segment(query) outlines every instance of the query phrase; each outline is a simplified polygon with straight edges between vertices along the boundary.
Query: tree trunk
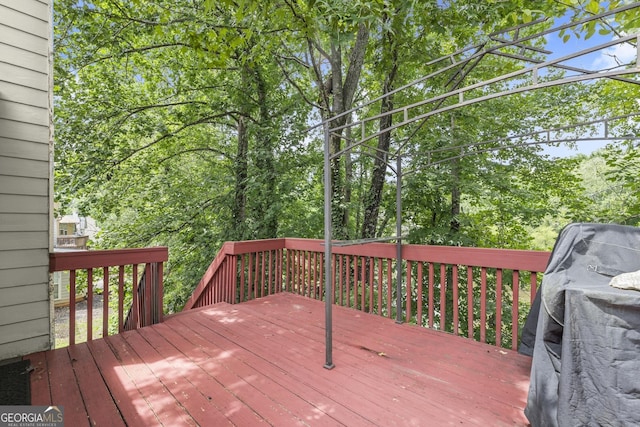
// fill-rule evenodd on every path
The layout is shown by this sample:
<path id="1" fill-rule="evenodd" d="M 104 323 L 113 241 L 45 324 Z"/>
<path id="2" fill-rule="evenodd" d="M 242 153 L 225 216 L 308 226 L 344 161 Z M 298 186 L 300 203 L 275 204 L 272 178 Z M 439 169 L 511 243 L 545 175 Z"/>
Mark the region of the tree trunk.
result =
<path id="1" fill-rule="evenodd" d="M 349 148 L 344 154 L 344 167 L 345 171 L 344 192 L 344 205 L 342 223 L 348 230 L 349 219 L 350 217 L 353 182 L 353 163 L 351 155 L 352 152 Z M 351 128 L 347 128 L 346 133 L 347 141 L 351 141 Z M 347 123 L 351 123 L 351 118 L 349 114 L 347 117 Z"/>
<path id="2" fill-rule="evenodd" d="M 355 42 L 350 51 L 348 68 L 343 82 L 342 63 L 342 49 L 336 40 L 332 41 L 330 55 L 333 102 L 328 116 L 333 117 L 337 116 L 352 108 L 353 102 L 363 66 L 369 35 L 369 29 L 362 23 L 359 27 Z M 331 166 L 332 192 L 331 206 L 333 237 L 338 240 L 349 239 L 348 222 L 348 217 L 345 194 L 346 184 L 345 186 L 346 174 L 343 170 L 341 157 L 332 159 Z M 332 132 L 330 139 L 330 149 L 331 155 L 340 152 L 343 147 L 342 130 Z M 331 129 L 343 126 L 346 122 L 348 116 L 344 115 L 330 122 Z M 321 80 L 318 82 L 321 90 L 325 90 Z"/>
<path id="3" fill-rule="evenodd" d="M 258 226 L 254 238 L 263 239 L 277 237 L 278 221 L 277 211 L 274 207 L 278 204 L 277 183 L 275 169 L 274 147 L 270 123 L 270 115 L 267 97 L 267 89 L 264 77 L 260 69 L 254 69 L 253 74 L 255 80 L 259 113 L 259 131 L 257 136 L 256 163 L 258 177 L 257 182 L 261 190 L 259 196 L 256 201 L 255 214 Z"/>
<path id="4" fill-rule="evenodd" d="M 232 232 L 231 240 L 244 240 L 246 237 L 246 209 L 247 191 L 248 163 L 247 158 L 249 141 L 246 123 L 247 118 L 243 116 L 238 117 L 237 132 L 237 152 L 234 164 L 235 174 L 235 195 L 232 210 L 233 231 Z"/>
<path id="5" fill-rule="evenodd" d="M 363 222 L 361 232 L 361 238 L 375 238 L 378 223 L 379 211 L 382 199 L 382 194 L 384 186 L 391 138 L 391 132 L 385 132 L 379 136 L 370 187 L 365 200 L 365 208 Z M 398 50 L 392 33 L 388 32 L 386 35 L 383 47 L 391 61 L 391 65 L 385 78 L 383 89 L 383 95 L 391 92 L 394 88 L 394 83 L 398 68 Z M 381 105 L 380 113 L 383 114 L 393 110 L 393 94 L 383 98 Z M 392 124 L 392 115 L 383 115 L 379 120 L 379 128 L 384 129 L 389 128 Z"/>
<path id="6" fill-rule="evenodd" d="M 355 41 L 350 51 L 348 68 L 343 81 L 342 56 L 342 47 L 337 38 L 331 37 L 330 48 L 328 53 L 319 48 L 320 40 L 307 39 L 311 59 L 319 92 L 319 101 L 323 106 L 323 119 L 327 120 L 340 115 L 351 108 L 362 70 L 369 37 L 369 30 L 365 24 L 360 24 L 358 30 Z M 339 241 L 349 238 L 348 223 L 349 216 L 346 204 L 346 187 L 345 182 L 348 171 L 344 170 L 342 164 L 342 156 L 332 158 L 330 164 L 331 190 L 331 210 L 332 236 Z M 329 153 L 335 154 L 341 151 L 343 147 L 342 135 L 343 129 L 331 132 L 329 139 Z M 316 49 L 329 61 L 330 70 L 325 70 L 315 58 Z M 337 118 L 330 122 L 330 130 L 343 126 L 347 119 L 346 115 Z"/>

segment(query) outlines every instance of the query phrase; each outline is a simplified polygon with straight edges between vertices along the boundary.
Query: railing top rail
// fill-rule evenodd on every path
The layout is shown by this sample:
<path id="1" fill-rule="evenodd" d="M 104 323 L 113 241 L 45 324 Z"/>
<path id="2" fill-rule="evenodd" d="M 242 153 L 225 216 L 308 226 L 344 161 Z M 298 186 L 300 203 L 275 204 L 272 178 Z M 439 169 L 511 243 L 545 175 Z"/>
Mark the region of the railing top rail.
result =
<path id="1" fill-rule="evenodd" d="M 544 272 L 550 255 L 549 251 L 539 251 L 512 249 L 505 249 L 405 244 L 402 250 L 404 260 L 463 265 L 477 267 L 497 268 L 527 271 Z M 283 249 L 319 252 L 324 252 L 324 241 L 319 239 L 289 238 L 280 238 L 251 241 L 231 242 L 225 243 L 222 249 L 226 255 L 239 255 L 247 253 Z M 396 259 L 396 245 L 392 243 L 382 243 L 376 242 L 361 245 L 345 246 L 332 246 L 332 253 L 339 255 L 349 255 Z"/>
<path id="2" fill-rule="evenodd" d="M 113 266 L 159 262 L 166 262 L 168 259 L 168 247 L 151 247 L 149 248 L 121 249 L 109 250 L 74 251 L 56 252 L 50 253 L 49 271 L 51 272 Z"/>
<path id="3" fill-rule="evenodd" d="M 226 242 L 222 249 L 229 255 L 238 255 L 246 253 L 266 251 L 282 249 L 285 247 L 286 238 L 278 238 L 274 239 L 254 240 L 245 241 Z"/>
<path id="4" fill-rule="evenodd" d="M 455 264 L 470 266 L 540 272 L 544 272 L 548 263 L 550 252 L 529 250 L 463 247 L 418 245 L 404 245 L 403 250 L 403 260 L 427 261 L 436 263 Z"/>

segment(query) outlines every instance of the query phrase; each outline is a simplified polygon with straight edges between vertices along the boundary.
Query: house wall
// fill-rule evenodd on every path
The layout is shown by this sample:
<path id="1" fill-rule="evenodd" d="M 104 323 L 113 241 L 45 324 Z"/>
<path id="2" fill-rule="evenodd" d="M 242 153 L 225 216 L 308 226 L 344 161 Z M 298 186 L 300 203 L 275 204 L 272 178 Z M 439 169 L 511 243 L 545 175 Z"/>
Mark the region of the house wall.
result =
<path id="1" fill-rule="evenodd" d="M 52 165 L 51 156 L 51 104 L 50 85 L 51 18 L 51 6 L 48 0 L 0 0 L 0 360 L 50 348 L 52 304 L 50 298 L 48 265 L 51 246 L 50 234 Z"/>
<path id="2" fill-rule="evenodd" d="M 59 224 L 59 230 L 58 235 L 62 236 L 63 235 L 73 236 L 76 232 L 76 225 L 74 224 Z"/>

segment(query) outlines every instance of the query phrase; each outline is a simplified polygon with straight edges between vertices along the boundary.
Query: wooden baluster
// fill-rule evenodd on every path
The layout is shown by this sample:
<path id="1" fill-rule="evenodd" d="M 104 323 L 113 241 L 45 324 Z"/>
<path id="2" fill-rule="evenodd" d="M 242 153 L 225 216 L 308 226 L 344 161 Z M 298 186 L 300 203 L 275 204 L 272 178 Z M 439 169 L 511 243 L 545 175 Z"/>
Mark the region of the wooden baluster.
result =
<path id="1" fill-rule="evenodd" d="M 346 307 L 350 307 L 351 305 L 351 292 L 350 288 L 351 266 L 351 257 L 350 255 L 346 255 L 345 264 L 345 275 L 346 297 Z"/>
<path id="2" fill-rule="evenodd" d="M 93 317 L 93 269 L 87 269 L 87 331 L 87 341 L 92 341 Z"/>
<path id="3" fill-rule="evenodd" d="M 279 274 L 280 270 L 280 258 L 281 250 L 274 250 L 273 253 L 273 290 L 273 294 L 278 293 L 281 291 L 279 283 L 280 282 L 281 274 Z"/>
<path id="4" fill-rule="evenodd" d="M 248 256 L 248 274 L 247 283 L 248 287 L 247 292 L 247 300 L 249 300 L 253 298 L 254 291 L 253 290 L 254 286 L 253 271 L 254 254 L 250 253 Z"/>
<path id="5" fill-rule="evenodd" d="M 486 267 L 481 267 L 481 289 L 480 312 L 480 341 L 484 343 L 486 342 L 486 314 L 487 282 L 487 274 Z"/>
<path id="6" fill-rule="evenodd" d="M 158 310 L 157 319 L 157 323 L 162 323 L 164 314 L 164 307 L 163 298 L 164 294 L 163 273 L 163 262 L 157 262 L 157 285 L 156 294 L 157 312 Z"/>
<path id="7" fill-rule="evenodd" d="M 467 266 L 467 299 L 468 333 L 468 338 L 473 339 L 474 337 L 474 298 L 473 275 L 473 266 Z"/>
<path id="8" fill-rule="evenodd" d="M 417 297 L 416 324 L 422 327 L 422 321 L 423 299 L 423 263 L 418 261 L 417 266 L 417 278 L 416 287 Z"/>
<path id="9" fill-rule="evenodd" d="M 144 300 L 144 313 L 145 313 L 143 326 L 147 326 L 152 324 L 152 306 L 151 302 L 152 298 L 152 291 L 151 287 L 152 283 L 152 278 L 151 263 L 146 263 L 145 269 L 145 273 L 144 294 L 143 292 Z"/>
<path id="10" fill-rule="evenodd" d="M 340 255 L 335 259 L 339 260 L 338 273 L 338 284 L 339 292 L 338 290 L 339 300 L 339 305 L 343 306 L 344 304 L 344 255 Z"/>
<path id="11" fill-rule="evenodd" d="M 265 287 L 267 286 L 266 281 L 266 254 L 264 251 L 260 253 L 261 267 L 261 277 L 260 296 L 261 298 L 265 296 Z"/>
<path id="12" fill-rule="evenodd" d="M 256 299 L 259 298 L 260 286 L 260 252 L 254 252 L 253 255 L 253 274 L 252 272 L 253 278 L 253 288 L 252 299 Z"/>
<path id="13" fill-rule="evenodd" d="M 446 311 L 447 277 L 446 266 L 443 262 L 440 265 L 440 330 L 445 332 L 446 328 Z"/>
<path id="14" fill-rule="evenodd" d="M 338 269 L 336 262 L 337 258 L 335 253 L 332 253 L 331 262 L 331 291 L 332 291 L 330 295 L 328 295 L 328 290 L 325 286 L 323 292 L 323 273 L 325 270 L 325 262 L 326 262 L 324 253 L 320 253 L 319 256 L 318 275 L 320 294 L 321 292 L 320 299 L 323 300 L 326 298 L 331 298 L 331 304 L 337 304 L 338 298 L 338 293 L 337 289 L 338 283 L 337 273 Z"/>
<path id="15" fill-rule="evenodd" d="M 124 278 L 125 266 L 120 264 L 118 274 L 118 330 L 121 334 L 124 330 Z"/>
<path id="16" fill-rule="evenodd" d="M 369 308 L 368 312 L 373 314 L 374 304 L 374 275 L 375 271 L 374 270 L 375 262 L 374 258 L 367 258 L 367 264 L 369 271 L 369 279 L 368 283 L 369 293 Z"/>
<path id="17" fill-rule="evenodd" d="M 362 286 L 362 292 L 360 296 L 360 310 L 366 311 L 367 291 L 367 281 L 366 277 L 367 273 L 367 257 L 360 257 L 360 275 Z"/>
<path id="18" fill-rule="evenodd" d="M 284 256 L 284 249 L 280 249 L 279 251 L 278 249 L 278 272 L 277 276 L 278 286 L 278 292 L 282 292 L 284 290 L 282 280 L 283 280 Z"/>
<path id="19" fill-rule="evenodd" d="M 318 258 L 318 263 L 316 272 L 318 296 L 319 300 L 324 300 L 324 298 L 331 298 L 331 303 L 335 305 L 335 291 L 336 287 L 335 272 L 335 264 L 332 265 L 331 271 L 332 271 L 330 280 L 332 285 L 331 288 L 331 294 L 326 296 L 326 290 L 325 290 L 323 299 L 322 281 L 322 277 L 324 270 L 324 253 L 319 253 Z"/>
<path id="20" fill-rule="evenodd" d="M 138 288 L 138 264 L 132 264 L 132 289 L 133 287 L 132 296 L 132 316 L 131 329 L 137 329 L 140 315 L 139 311 Z"/>
<path id="21" fill-rule="evenodd" d="M 285 269 L 286 267 L 285 275 L 286 273 L 285 278 L 284 289 L 281 289 L 285 291 L 293 292 L 292 285 L 291 286 L 292 280 L 292 251 L 288 249 L 287 248 L 286 255 L 286 262 Z"/>
<path id="22" fill-rule="evenodd" d="M 495 346 L 501 346 L 501 335 L 502 313 L 502 269 L 497 269 L 496 272 L 496 323 L 495 325 L 496 331 L 495 333 L 496 339 Z"/>
<path id="23" fill-rule="evenodd" d="M 297 292 L 300 296 L 305 294 L 304 283 L 304 257 L 302 251 L 297 251 Z"/>
<path id="24" fill-rule="evenodd" d="M 458 336 L 459 332 L 459 300 L 458 277 L 458 265 L 453 265 L 452 268 L 453 269 L 452 273 L 452 277 L 453 309 L 453 333 Z"/>
<path id="25" fill-rule="evenodd" d="M 378 293 L 377 304 L 377 314 L 381 316 L 383 315 L 383 309 L 382 305 L 383 297 L 383 265 L 382 258 L 377 258 L 378 283 L 377 286 Z"/>
<path id="26" fill-rule="evenodd" d="M 103 312 L 102 333 L 103 338 L 108 335 L 109 308 L 109 267 L 103 267 Z"/>
<path id="27" fill-rule="evenodd" d="M 239 297 L 239 301 L 240 303 L 245 301 L 245 267 L 246 269 L 245 262 L 246 257 L 243 253 L 243 255 L 240 255 L 240 282 Z"/>
<path id="28" fill-rule="evenodd" d="M 270 295 L 274 293 L 275 293 L 275 286 L 273 285 L 274 279 L 272 271 L 273 259 L 273 251 L 269 251 L 268 254 L 268 283 L 267 294 Z"/>
<path id="29" fill-rule="evenodd" d="M 392 265 L 392 260 L 388 258 L 386 261 L 387 267 L 387 312 L 388 318 L 392 318 L 393 316 L 392 304 L 393 290 L 392 274 L 393 270 Z"/>
<path id="30" fill-rule="evenodd" d="M 76 307 L 76 270 L 70 270 L 70 292 L 69 296 L 70 300 L 69 311 L 69 345 L 74 345 L 75 343 L 76 332 L 75 329 Z"/>
<path id="31" fill-rule="evenodd" d="M 354 255 L 353 260 L 353 287 L 354 291 L 353 306 L 356 309 L 358 309 L 359 294 L 359 290 L 358 269 L 359 264 L 358 263 L 359 257 Z"/>
<path id="32" fill-rule="evenodd" d="M 512 341 L 512 345 L 511 347 L 513 350 L 517 350 L 519 339 L 518 334 L 519 330 L 519 270 L 513 270 L 512 275 Z"/>
<path id="33" fill-rule="evenodd" d="M 412 313 L 412 262 L 407 260 L 406 267 L 406 301 L 405 318 L 405 322 L 409 323 L 411 321 Z"/>
<path id="34" fill-rule="evenodd" d="M 435 273 L 434 268 L 434 264 L 430 262 L 429 264 L 428 277 L 428 303 L 429 307 L 428 318 L 428 322 L 429 328 L 433 328 L 434 324 L 435 309 L 434 305 L 435 279 L 434 277 Z"/>
<path id="35" fill-rule="evenodd" d="M 318 285 L 318 270 L 319 272 L 318 263 L 318 253 L 314 251 L 313 256 L 313 267 L 312 271 L 313 271 L 312 277 L 313 295 L 314 298 L 317 299 L 319 298 L 321 293 L 319 292 Z"/>

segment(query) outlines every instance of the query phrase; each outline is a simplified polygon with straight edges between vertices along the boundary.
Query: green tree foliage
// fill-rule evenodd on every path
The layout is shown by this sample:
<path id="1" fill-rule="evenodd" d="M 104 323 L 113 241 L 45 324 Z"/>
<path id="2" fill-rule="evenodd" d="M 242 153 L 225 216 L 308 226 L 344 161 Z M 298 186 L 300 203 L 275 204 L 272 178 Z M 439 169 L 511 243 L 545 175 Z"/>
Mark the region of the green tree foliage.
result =
<path id="1" fill-rule="evenodd" d="M 435 70 L 432 60 L 473 45 L 483 48 L 493 31 L 567 13 L 576 19 L 603 11 L 604 5 L 590 0 L 562 2 L 547 0 L 536 3 L 536 10 L 525 0 L 477 2 L 473 0 L 439 1 L 391 0 L 368 1 L 272 0 L 267 2 L 192 0 L 60 0 L 55 3 L 55 46 L 56 196 L 65 204 L 75 198 L 84 214 L 97 218 L 103 231 L 99 243 L 106 248 L 162 244 L 171 247 L 166 288 L 168 311 L 179 310 L 223 241 L 288 236 L 321 237 L 323 229 L 322 136 L 306 130 L 313 124 L 385 94 L 389 96 L 364 108 L 357 114 L 374 115 L 523 67 L 520 46 L 512 46 L 504 58 L 489 56 L 433 78 L 412 89 L 389 95 L 393 90 Z M 381 136 L 353 149 L 332 163 L 334 236 L 338 238 L 373 237 L 395 233 L 395 181 L 385 164 L 391 159 L 371 153 L 402 151 L 407 174 L 402 183 L 404 226 L 413 243 L 514 247 L 532 246 L 531 230 L 557 215 L 557 206 L 562 206 L 563 218 L 579 218 L 586 204 L 573 163 L 547 158 L 538 145 L 505 146 L 505 137 L 586 119 L 605 112 L 613 105 L 621 113 L 637 107 L 623 82 L 607 82 L 596 85 L 576 85 L 498 99 L 451 111 Z M 608 178 L 623 183 L 627 191 L 637 190 L 634 172 L 635 150 L 621 149 L 606 156 Z M 587 37 L 592 30 L 620 34 L 637 27 L 637 11 L 632 10 L 620 19 L 575 30 L 569 37 Z M 331 152 L 343 150 L 351 130 L 343 129 L 331 136 Z M 540 20 L 534 27 L 523 27 L 520 35 L 548 28 L 553 22 Z M 368 123 L 371 129 L 396 123 L 396 115 Z M 513 80 L 489 90 L 498 90 L 530 82 Z M 344 114 L 332 126 L 358 119 L 357 115 Z M 631 222 L 637 199 L 624 217 Z M 553 78 L 563 71 L 551 71 L 540 78 Z"/>

